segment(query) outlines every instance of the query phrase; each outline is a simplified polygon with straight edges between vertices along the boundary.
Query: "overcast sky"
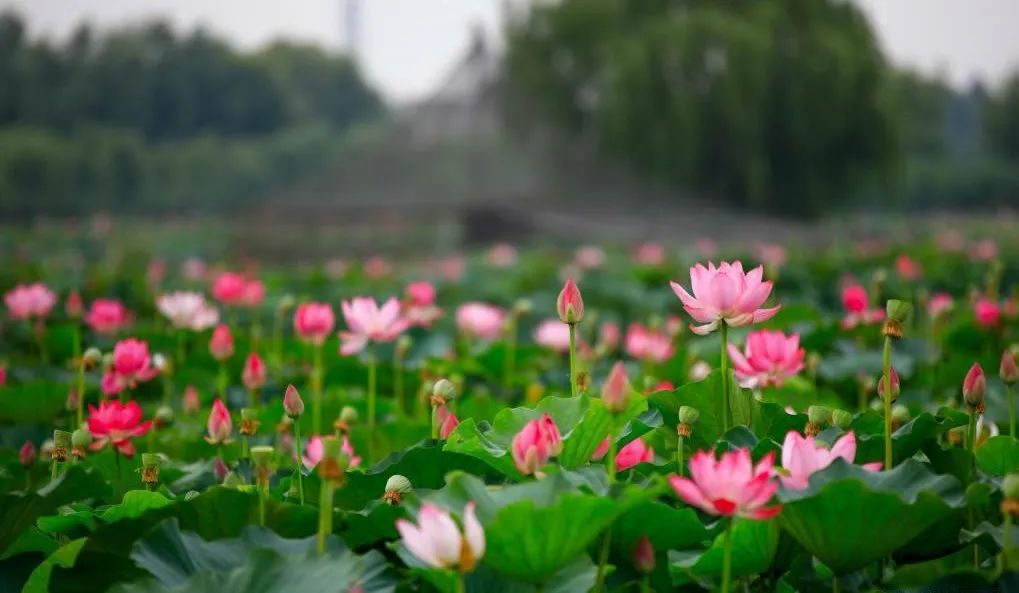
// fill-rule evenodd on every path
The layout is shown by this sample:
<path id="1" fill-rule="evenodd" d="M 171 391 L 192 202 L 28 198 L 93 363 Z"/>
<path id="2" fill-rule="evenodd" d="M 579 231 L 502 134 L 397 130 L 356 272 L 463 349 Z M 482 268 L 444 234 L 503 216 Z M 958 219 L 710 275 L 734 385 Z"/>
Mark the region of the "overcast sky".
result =
<path id="1" fill-rule="evenodd" d="M 27 17 L 32 34 L 63 37 L 84 18 L 103 28 L 151 17 L 166 17 L 183 29 L 201 24 L 220 33 L 244 48 L 258 47 L 273 38 L 282 37 L 318 42 L 334 49 L 344 47 L 343 0 L 72 0 L 0 0 L 0 8 L 14 8 Z M 870 15 L 885 49 L 896 63 L 912 65 L 927 72 L 943 72 L 954 84 L 965 85 L 978 78 L 997 83 L 1010 69 L 1019 68 L 1019 0 L 856 0 Z M 503 0 L 360 0 L 359 55 L 368 76 L 391 100 L 408 101 L 428 93 L 467 46 L 471 25 L 480 24 L 495 37 Z"/>

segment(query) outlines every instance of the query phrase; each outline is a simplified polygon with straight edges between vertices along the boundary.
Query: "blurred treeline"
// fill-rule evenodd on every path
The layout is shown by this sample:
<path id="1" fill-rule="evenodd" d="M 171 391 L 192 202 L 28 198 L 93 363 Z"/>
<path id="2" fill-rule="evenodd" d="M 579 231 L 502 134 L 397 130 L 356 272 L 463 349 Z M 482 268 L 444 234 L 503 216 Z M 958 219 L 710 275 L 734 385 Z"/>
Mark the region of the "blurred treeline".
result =
<path id="1" fill-rule="evenodd" d="M 732 204 L 798 216 L 812 216 L 850 204 L 889 204 L 891 196 L 909 208 L 1019 205 L 1019 72 L 1000 88 L 989 90 L 978 84 L 961 92 L 940 79 L 894 68 L 882 54 L 866 16 L 853 3 L 837 0 L 744 1 L 740 0 L 565 0 L 537 5 L 511 23 L 506 72 L 509 116 L 525 131 L 527 122 L 550 122 L 570 131 L 570 142 L 581 141 L 601 152 L 624 160 L 638 170 L 683 189 L 725 198 Z"/>
<path id="2" fill-rule="evenodd" d="M 31 40 L 18 14 L 0 13 L 0 215 L 71 214 L 100 210 L 119 212 L 158 211 L 225 211 L 256 196 L 329 166 L 343 147 L 346 129 L 381 113 L 384 106 L 350 60 L 313 47 L 279 42 L 255 53 L 241 54 L 202 30 L 181 36 L 161 22 L 100 34 L 84 24 L 64 43 Z"/>

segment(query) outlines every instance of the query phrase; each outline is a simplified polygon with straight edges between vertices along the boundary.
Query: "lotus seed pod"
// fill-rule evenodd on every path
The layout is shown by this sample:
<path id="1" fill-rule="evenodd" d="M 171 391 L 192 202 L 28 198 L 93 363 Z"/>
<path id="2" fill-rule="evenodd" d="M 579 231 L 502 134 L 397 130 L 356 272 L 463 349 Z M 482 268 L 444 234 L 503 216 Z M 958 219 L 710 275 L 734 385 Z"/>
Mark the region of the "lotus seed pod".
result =
<path id="1" fill-rule="evenodd" d="M 82 448 L 87 447 L 91 444 L 93 439 L 92 435 L 87 428 L 82 427 L 74 431 L 71 436 L 71 440 L 73 447 L 77 448 L 81 447 Z"/>
<path id="2" fill-rule="evenodd" d="M 143 453 L 141 456 L 141 462 L 143 467 L 159 467 L 161 464 L 161 460 L 158 454 L 150 453 Z"/>
<path id="3" fill-rule="evenodd" d="M 696 424 L 699 419 L 699 412 L 696 408 L 689 406 L 681 406 L 678 413 L 679 422 L 684 424 L 691 425 Z"/>
<path id="4" fill-rule="evenodd" d="M 103 361 L 103 354 L 97 347 L 90 347 L 83 353 L 82 361 L 87 368 L 93 368 L 101 362 Z"/>
<path id="5" fill-rule="evenodd" d="M 1019 473 L 1011 473 L 1006 475 L 1002 483 L 1002 491 L 1005 496 L 1010 499 L 1019 500 Z"/>
<path id="6" fill-rule="evenodd" d="M 845 410 L 837 409 L 832 411 L 832 424 L 843 430 L 848 429 L 853 420 L 853 414 Z"/>
<path id="7" fill-rule="evenodd" d="M 808 407 L 807 413 L 809 422 L 816 425 L 821 426 L 828 423 L 831 419 L 831 412 L 828 407 L 817 405 L 813 405 Z"/>
<path id="8" fill-rule="evenodd" d="M 886 314 L 889 319 L 893 319 L 901 323 L 907 323 L 912 316 L 913 308 L 911 304 L 901 300 L 891 299 L 886 302 Z"/>
<path id="9" fill-rule="evenodd" d="M 66 449 L 72 447 L 72 435 L 70 432 L 62 430 L 54 430 L 53 444 L 55 448 L 62 448 Z"/>
<path id="10" fill-rule="evenodd" d="M 907 407 L 903 405 L 897 405 L 892 407 L 892 419 L 894 423 L 902 424 L 908 421 L 910 417 L 909 411 Z"/>
<path id="11" fill-rule="evenodd" d="M 339 418 L 343 422 L 349 424 L 355 423 L 358 421 L 359 415 L 356 409 L 350 406 L 344 406 L 341 410 Z"/>
<path id="12" fill-rule="evenodd" d="M 385 486 L 385 492 L 396 492 L 402 494 L 408 492 L 412 489 L 412 485 L 409 479 L 402 475 L 395 474 L 389 478 Z"/>
<path id="13" fill-rule="evenodd" d="M 455 385 L 447 379 L 443 378 L 436 382 L 433 387 L 433 398 L 443 400 L 443 402 L 448 402 L 456 398 L 457 394 Z"/>
<path id="14" fill-rule="evenodd" d="M 251 458 L 256 467 L 263 468 L 267 468 L 271 464 L 275 449 L 271 446 L 266 446 L 254 446 L 250 448 L 250 452 Z"/>

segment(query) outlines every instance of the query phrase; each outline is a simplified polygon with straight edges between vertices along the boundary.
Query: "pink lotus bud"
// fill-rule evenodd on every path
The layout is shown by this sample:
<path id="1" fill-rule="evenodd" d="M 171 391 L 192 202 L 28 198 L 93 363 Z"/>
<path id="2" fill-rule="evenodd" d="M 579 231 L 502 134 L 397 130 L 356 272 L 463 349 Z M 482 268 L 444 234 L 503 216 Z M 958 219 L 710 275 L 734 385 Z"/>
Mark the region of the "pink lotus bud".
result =
<path id="1" fill-rule="evenodd" d="M 1006 349 L 1002 354 L 999 370 L 999 375 L 1002 381 L 1007 385 L 1012 385 L 1019 381 L 1019 366 L 1017 366 L 1015 355 L 1010 349 Z"/>
<path id="2" fill-rule="evenodd" d="M 628 407 L 630 391 L 631 391 L 624 365 L 621 361 L 617 361 L 613 366 L 609 375 L 602 389 L 601 398 L 609 412 L 616 414 L 623 412 Z"/>
<path id="3" fill-rule="evenodd" d="M 70 388 L 65 403 L 65 410 L 72 411 L 77 409 L 80 399 L 77 390 L 74 388 Z"/>
<path id="4" fill-rule="evenodd" d="M 256 353 L 252 352 L 247 356 L 242 373 L 242 380 L 246 388 L 250 391 L 256 391 L 260 389 L 265 385 L 267 378 L 267 373 L 266 366 L 262 358 Z"/>
<path id="5" fill-rule="evenodd" d="M 990 328 L 998 325 L 1001 313 L 1000 306 L 997 302 L 986 297 L 982 297 L 974 304 L 974 314 L 978 325 L 984 328 Z"/>
<path id="6" fill-rule="evenodd" d="M 317 345 L 321 345 L 333 330 L 335 325 L 335 315 L 329 304 L 316 302 L 300 304 L 295 312 L 293 323 L 295 331 L 302 341 Z"/>
<path id="7" fill-rule="evenodd" d="M 440 438 L 447 439 L 451 433 L 455 430 L 459 423 L 457 416 L 454 413 L 450 412 L 445 415 L 445 417 L 440 427 Z"/>
<path id="8" fill-rule="evenodd" d="M 291 418 L 296 419 L 304 413 L 304 403 L 297 389 L 291 384 L 286 388 L 283 400 L 283 406 L 286 414 Z"/>
<path id="9" fill-rule="evenodd" d="M 557 301 L 557 312 L 560 319 L 563 323 L 571 324 L 575 324 L 581 321 L 584 316 L 584 304 L 580 291 L 573 279 L 568 279 L 558 296 Z"/>
<path id="10" fill-rule="evenodd" d="M 81 297 L 77 290 L 72 290 L 67 297 L 65 304 L 65 311 L 68 317 L 74 319 L 80 319 L 83 313 L 83 302 Z"/>
<path id="11" fill-rule="evenodd" d="M 556 456 L 560 454 L 563 448 L 563 445 L 560 432 L 554 421 L 548 413 L 544 413 L 541 419 L 542 424 L 548 439 L 551 455 Z"/>
<path id="12" fill-rule="evenodd" d="M 226 272 L 219 275 L 213 282 L 212 293 L 215 298 L 225 305 L 232 305 L 241 303 L 245 297 L 247 286 L 247 282 L 244 277 L 239 274 L 230 272 Z"/>
<path id="13" fill-rule="evenodd" d="M 189 414 L 194 414 L 200 409 L 201 405 L 199 395 L 194 386 L 188 385 L 185 390 L 183 396 L 183 403 L 182 405 L 185 412 Z"/>
<path id="14" fill-rule="evenodd" d="M 598 461 L 602 459 L 607 453 L 609 449 L 610 445 L 610 437 L 605 437 L 599 444 L 592 455 L 591 460 L 594 461 Z"/>
<path id="15" fill-rule="evenodd" d="M 552 455 L 552 440 L 547 430 L 547 426 L 543 419 L 537 419 L 528 422 L 524 427 L 514 438 L 511 444 L 511 451 L 516 468 L 525 475 L 533 474 L 546 464 Z"/>
<path id="16" fill-rule="evenodd" d="M 23 467 L 28 468 L 34 464 L 37 458 L 37 450 L 34 444 L 30 441 L 25 441 L 19 451 L 19 461 Z"/>
<path id="17" fill-rule="evenodd" d="M 656 563 L 655 551 L 649 538 L 644 534 L 638 541 L 633 552 L 633 564 L 637 571 L 643 574 L 649 574 L 654 571 Z"/>
<path id="18" fill-rule="evenodd" d="M 205 439 L 211 444 L 221 445 L 229 442 L 232 431 L 232 420 L 229 412 L 223 403 L 221 399 L 216 399 L 214 403 L 207 422 L 207 428 L 208 434 Z"/>
<path id="19" fill-rule="evenodd" d="M 129 324 L 131 320 L 131 314 L 120 301 L 113 299 L 96 299 L 92 303 L 88 312 L 84 319 L 85 323 L 95 332 L 102 335 L 114 335 Z"/>
<path id="20" fill-rule="evenodd" d="M 635 466 L 641 463 L 648 463 L 654 461 L 654 452 L 653 448 L 647 445 L 639 437 L 626 445 L 618 453 L 615 460 L 617 470 L 621 471 Z"/>
<path id="21" fill-rule="evenodd" d="M 222 482 L 226 477 L 230 471 L 229 468 L 223 460 L 219 457 L 216 457 L 214 465 L 214 474 L 218 482 Z"/>
<path id="22" fill-rule="evenodd" d="M 897 398 L 900 392 L 900 380 L 896 370 L 894 367 L 890 367 L 891 383 L 891 397 L 893 402 Z M 877 389 L 879 394 L 883 399 L 886 395 L 886 379 L 883 375 L 878 383 Z"/>
<path id="23" fill-rule="evenodd" d="M 214 330 L 209 343 L 209 350 L 214 359 L 221 362 L 225 361 L 233 355 L 234 351 L 234 343 L 232 335 L 229 328 L 226 324 L 218 324 Z"/>
<path id="24" fill-rule="evenodd" d="M 0 387 L 3 387 L 6 383 L 7 378 L 7 374 L 6 367 L 0 364 Z"/>
<path id="25" fill-rule="evenodd" d="M 977 408 L 983 405 L 986 388 L 986 379 L 982 368 L 978 363 L 974 363 L 966 374 L 963 385 L 963 396 L 965 401 L 970 407 Z"/>

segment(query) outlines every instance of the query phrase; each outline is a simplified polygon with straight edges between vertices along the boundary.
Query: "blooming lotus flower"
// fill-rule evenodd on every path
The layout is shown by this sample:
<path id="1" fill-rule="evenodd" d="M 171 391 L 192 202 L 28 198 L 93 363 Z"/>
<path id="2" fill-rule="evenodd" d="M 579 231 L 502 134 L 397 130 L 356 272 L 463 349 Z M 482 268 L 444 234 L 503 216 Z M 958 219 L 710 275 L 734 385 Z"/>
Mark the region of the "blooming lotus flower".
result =
<path id="1" fill-rule="evenodd" d="M 762 280 L 763 268 L 759 266 L 745 274 L 740 261 L 729 262 L 721 262 L 717 268 L 710 262 L 707 268 L 699 263 L 690 269 L 692 295 L 676 282 L 670 282 L 672 289 L 682 302 L 685 310 L 702 326 L 691 325 L 691 331 L 699 335 L 706 335 L 718 328 L 720 323 L 738 327 L 765 321 L 773 317 L 781 307 L 761 308 L 772 291 L 772 282 Z"/>
<path id="2" fill-rule="evenodd" d="M 333 311 L 329 305 L 325 303 L 310 302 L 299 305 L 294 316 L 294 329 L 302 341 L 316 345 L 321 345 L 333 330 L 335 323 L 335 319 Z"/>
<path id="3" fill-rule="evenodd" d="M 632 441 L 620 449 L 615 459 L 616 468 L 620 471 L 633 467 L 641 463 L 651 463 L 654 459 L 654 451 L 652 447 L 646 444 L 639 438 Z"/>
<path id="4" fill-rule="evenodd" d="M 697 507 L 710 514 L 718 516 L 737 516 L 760 520 L 768 519 L 780 511 L 781 505 L 766 506 L 778 488 L 778 483 L 771 479 L 774 456 L 772 451 L 754 466 L 748 448 L 723 453 L 717 461 L 713 452 L 699 451 L 693 455 L 689 462 L 690 478 L 671 476 L 669 482 L 676 494 L 686 503 Z"/>
<path id="5" fill-rule="evenodd" d="M 663 332 L 653 330 L 637 323 L 633 323 L 628 327 L 625 339 L 625 349 L 628 355 L 639 360 L 660 363 L 666 362 L 674 356 L 675 348 L 670 337 Z"/>
<path id="6" fill-rule="evenodd" d="M 548 319 L 541 322 L 534 330 L 533 337 L 535 343 L 560 353 L 568 352 L 570 344 L 569 326 L 556 319 Z"/>
<path id="7" fill-rule="evenodd" d="M 528 475 L 533 474 L 546 464 L 551 457 L 561 450 L 561 438 L 557 427 L 546 413 L 542 418 L 529 421 L 513 439 L 511 445 L 511 451 L 516 468 L 523 474 Z"/>
<path id="8" fill-rule="evenodd" d="M 314 469 L 322 459 L 324 452 L 324 445 L 320 436 L 316 435 L 309 440 L 305 449 L 302 461 L 307 469 Z M 353 468 L 359 466 L 362 458 L 356 455 L 348 436 L 344 435 L 342 439 L 341 451 L 348 459 L 348 468 Z"/>
<path id="9" fill-rule="evenodd" d="M 460 331 L 472 337 L 492 341 L 501 337 L 504 325 L 504 314 L 502 310 L 494 306 L 478 302 L 469 302 L 461 305 L 458 309 L 456 315 L 457 326 Z"/>
<path id="10" fill-rule="evenodd" d="M 96 299 L 91 305 L 88 313 L 85 317 L 84 321 L 95 333 L 103 335 L 114 335 L 127 326 L 130 322 L 131 314 L 120 301 L 113 299 Z"/>
<path id="11" fill-rule="evenodd" d="M 152 359 L 149 353 L 148 344 L 144 341 L 133 338 L 129 338 L 116 343 L 114 348 L 112 365 L 104 375 L 101 382 L 101 390 L 107 395 L 115 395 L 126 389 L 133 389 L 138 383 L 150 380 L 158 374 L 158 369 L 152 365 Z"/>
<path id="12" fill-rule="evenodd" d="M 408 284 L 405 291 L 407 297 L 403 304 L 403 315 L 413 326 L 429 327 L 442 316 L 442 310 L 436 306 L 436 289 L 431 283 L 422 281 Z"/>
<path id="13" fill-rule="evenodd" d="M 234 341 L 229 328 L 226 324 L 219 324 L 213 332 L 209 344 L 209 349 L 212 356 L 215 360 L 222 362 L 226 360 L 232 356 L 234 352 Z"/>
<path id="14" fill-rule="evenodd" d="M 575 324 L 583 320 L 584 312 L 584 304 L 580 291 L 573 279 L 568 279 L 557 298 L 556 308 L 559 319 L 566 324 Z"/>
<path id="15" fill-rule="evenodd" d="M 346 357 L 361 351 L 370 342 L 386 342 L 394 340 L 409 327 L 410 321 L 400 315 L 400 303 L 394 298 L 390 298 L 380 308 L 372 297 L 355 297 L 351 301 L 341 301 L 341 309 L 349 330 L 340 332 L 341 344 L 340 353 Z"/>
<path id="16" fill-rule="evenodd" d="M 851 284 L 843 287 L 841 298 L 847 314 L 841 324 L 844 329 L 851 329 L 859 325 L 864 325 L 883 321 L 885 314 L 884 310 L 870 307 L 869 296 L 865 288 L 857 284 Z"/>
<path id="17" fill-rule="evenodd" d="M 759 330 L 748 334 L 744 353 L 732 344 L 728 344 L 728 351 L 733 362 L 734 372 L 742 387 L 751 388 L 774 386 L 781 386 L 784 380 L 799 373 L 804 367 L 805 350 L 799 346 L 799 336 L 795 334 L 788 336 L 777 330 Z"/>
<path id="18" fill-rule="evenodd" d="M 231 272 L 225 272 L 216 277 L 213 283 L 212 290 L 213 297 L 225 305 L 234 305 L 241 304 L 245 298 L 247 287 L 247 281 L 242 275 Z"/>
<path id="19" fill-rule="evenodd" d="M 212 305 L 208 303 L 202 294 L 195 292 L 173 292 L 159 296 L 156 302 L 157 308 L 170 322 L 175 329 L 184 329 L 199 332 L 215 326 L 219 320 L 219 313 Z"/>
<path id="20" fill-rule="evenodd" d="M 932 295 L 928 301 L 927 306 L 928 315 L 933 319 L 937 319 L 941 317 L 953 308 L 953 298 L 947 293 L 942 292 Z"/>
<path id="21" fill-rule="evenodd" d="M 854 462 L 856 450 L 855 434 L 851 431 L 840 437 L 830 449 L 815 441 L 813 436 L 801 436 L 797 431 L 789 431 L 784 440 L 782 448 L 782 471 L 775 472 L 786 489 L 799 490 L 807 488 L 810 475 L 827 467 L 837 458 L 841 458 L 850 463 Z M 869 463 L 862 466 L 869 471 L 880 471 L 882 463 Z"/>
<path id="22" fill-rule="evenodd" d="M 89 447 L 94 450 L 99 450 L 109 443 L 120 453 L 127 457 L 133 456 L 135 449 L 132 439 L 146 434 L 152 425 L 152 421 L 141 422 L 143 412 L 137 402 L 133 401 L 123 404 L 115 400 L 100 402 L 99 409 L 89 404 L 89 416 L 87 422 L 88 429 L 94 439 Z"/>
<path id="23" fill-rule="evenodd" d="M 242 373 L 242 381 L 248 391 L 255 391 L 262 388 L 265 384 L 267 380 L 267 371 L 266 366 L 262 358 L 257 353 L 251 352 L 246 359 Z"/>
<path id="24" fill-rule="evenodd" d="M 41 319 L 47 316 L 55 305 L 57 300 L 56 294 L 41 282 L 27 285 L 18 285 L 5 294 L 4 299 L 11 319 Z"/>
<path id="25" fill-rule="evenodd" d="M 974 314 L 978 325 L 984 328 L 989 328 L 997 326 L 1000 321 L 1001 310 L 999 304 L 995 301 L 986 297 L 980 297 L 974 305 Z"/>
<path id="26" fill-rule="evenodd" d="M 462 532 L 447 511 L 428 503 L 423 504 L 418 515 L 418 525 L 401 518 L 396 521 L 396 527 L 406 548 L 418 559 L 433 568 L 446 569 L 456 568 L 461 572 L 470 572 L 485 553 L 485 532 L 475 516 L 475 503 L 469 501 L 464 508 Z"/>
<path id="27" fill-rule="evenodd" d="M 231 442 L 232 426 L 232 420 L 229 412 L 221 399 L 217 398 L 214 402 L 207 421 L 207 432 L 206 441 L 215 445 L 222 445 Z"/>

